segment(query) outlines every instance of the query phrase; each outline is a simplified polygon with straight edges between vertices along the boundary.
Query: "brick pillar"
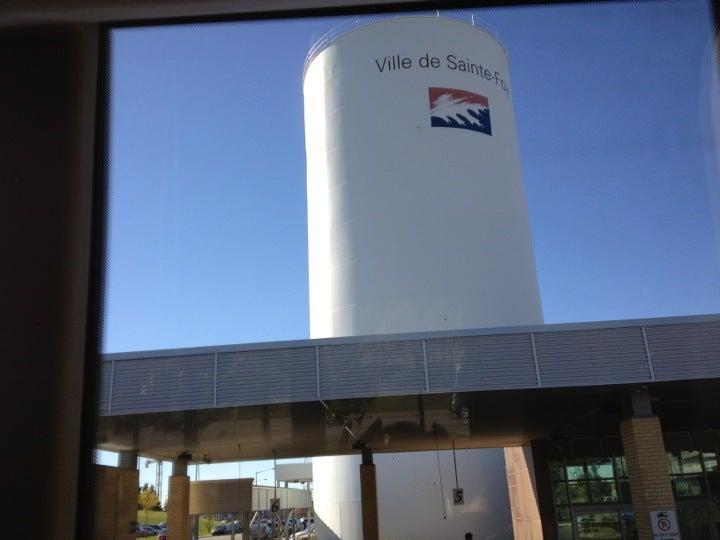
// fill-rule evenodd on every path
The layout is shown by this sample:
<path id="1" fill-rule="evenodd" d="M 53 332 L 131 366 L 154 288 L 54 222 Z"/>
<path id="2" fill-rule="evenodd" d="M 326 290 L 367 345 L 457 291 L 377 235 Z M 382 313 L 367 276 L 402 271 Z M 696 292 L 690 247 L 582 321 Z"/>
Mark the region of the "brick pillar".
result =
<path id="1" fill-rule="evenodd" d="M 370 449 L 363 449 L 362 460 L 360 467 L 360 483 L 362 518 L 363 540 L 378 540 L 379 536 L 379 526 L 377 496 L 376 475 L 375 465 L 372 461 L 372 453 Z"/>
<path id="2" fill-rule="evenodd" d="M 130 523 L 134 525 L 137 521 L 137 511 L 139 476 L 139 471 L 136 469 L 119 469 L 117 511 L 116 534 L 115 539 L 136 539 L 136 533 L 134 529 L 130 533 Z"/>
<path id="3" fill-rule="evenodd" d="M 675 504 L 668 469 L 667 461 L 659 418 L 655 416 L 645 416 L 643 417 L 633 417 L 621 423 L 620 427 L 627 467 L 638 535 L 638 540 L 652 540 L 653 536 L 650 520 L 650 511 L 675 508 Z"/>
<path id="4" fill-rule="evenodd" d="M 546 444 L 544 439 L 536 439 L 520 447 L 504 447 L 506 472 L 514 535 L 515 540 L 539 540 L 557 537 L 558 533 L 554 507 Z"/>
<path id="5" fill-rule="evenodd" d="M 169 477 L 168 512 L 167 516 L 168 530 L 168 540 L 188 540 L 190 536 L 189 497 L 190 491 L 190 480 L 188 476 L 184 474 L 174 474 Z"/>
<path id="6" fill-rule="evenodd" d="M 137 501 L 139 474 L 138 470 L 123 469 L 99 465 L 94 465 L 94 499 L 95 506 L 93 519 L 94 523 L 94 529 L 93 533 L 96 537 L 111 540 L 132 540 L 136 539 L 135 526 L 137 518 Z"/>

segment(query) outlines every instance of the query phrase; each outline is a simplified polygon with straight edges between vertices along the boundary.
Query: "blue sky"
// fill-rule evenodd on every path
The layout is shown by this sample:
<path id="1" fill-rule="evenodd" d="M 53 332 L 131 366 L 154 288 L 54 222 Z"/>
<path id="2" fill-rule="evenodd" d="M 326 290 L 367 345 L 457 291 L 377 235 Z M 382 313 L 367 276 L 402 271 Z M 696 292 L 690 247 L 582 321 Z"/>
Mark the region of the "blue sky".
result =
<path id="1" fill-rule="evenodd" d="M 301 338 L 308 337 L 308 293 L 304 134 L 301 79 L 306 52 L 317 38 L 346 19 L 323 18 L 113 30 L 111 43 L 110 216 L 104 347 L 107 352 Z M 720 312 L 719 203 L 709 195 L 718 192 L 718 173 L 712 158 L 709 78 L 711 18 L 705 2 L 681 1 L 474 10 L 474 16 L 495 28 L 509 53 L 521 157 L 544 312 L 546 322 L 568 322 Z M 237 476 L 237 465 L 201 467 L 201 478 Z M 243 477 L 272 464 L 243 464 Z M 141 481 L 153 482 L 154 470 L 141 467 Z"/>

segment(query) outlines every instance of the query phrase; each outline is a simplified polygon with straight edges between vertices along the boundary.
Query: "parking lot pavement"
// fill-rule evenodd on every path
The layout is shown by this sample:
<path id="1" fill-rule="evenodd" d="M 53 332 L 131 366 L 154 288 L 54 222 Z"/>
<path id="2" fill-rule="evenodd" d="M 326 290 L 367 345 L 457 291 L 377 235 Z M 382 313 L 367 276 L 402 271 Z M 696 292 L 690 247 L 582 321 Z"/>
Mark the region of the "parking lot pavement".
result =
<path id="1" fill-rule="evenodd" d="M 207 536 L 199 537 L 199 540 L 230 540 L 232 536 L 228 535 L 224 535 L 222 536 Z M 235 540 L 240 540 L 243 538 L 241 533 L 236 533 L 235 538 Z M 265 540 L 271 540 L 267 537 L 265 537 Z"/>
<path id="2" fill-rule="evenodd" d="M 231 535 L 227 534 L 229 535 L 209 536 L 205 536 L 199 537 L 199 540 L 229 540 L 231 539 Z M 235 540 L 244 540 L 242 535 L 243 534 L 239 532 L 235 534 Z M 265 540 L 269 540 L 266 536 Z"/>
<path id="3" fill-rule="evenodd" d="M 199 540 L 229 540 L 231 539 L 231 535 L 222 535 L 220 536 L 207 536 L 199 537 Z M 243 538 L 242 533 L 236 533 L 235 536 L 235 540 L 242 540 Z M 266 536 L 266 540 L 268 540 L 267 538 Z"/>
<path id="4" fill-rule="evenodd" d="M 222 536 L 207 536 L 199 537 L 199 540 L 230 540 L 232 536 L 228 535 L 224 535 Z M 297 534 L 297 539 L 300 540 L 307 538 L 307 532 L 302 531 Z M 243 538 L 241 533 L 236 533 L 235 540 L 240 540 Z M 265 540 L 270 540 L 269 537 L 265 537 Z M 291 534 L 290 536 L 291 540 L 293 537 Z"/>

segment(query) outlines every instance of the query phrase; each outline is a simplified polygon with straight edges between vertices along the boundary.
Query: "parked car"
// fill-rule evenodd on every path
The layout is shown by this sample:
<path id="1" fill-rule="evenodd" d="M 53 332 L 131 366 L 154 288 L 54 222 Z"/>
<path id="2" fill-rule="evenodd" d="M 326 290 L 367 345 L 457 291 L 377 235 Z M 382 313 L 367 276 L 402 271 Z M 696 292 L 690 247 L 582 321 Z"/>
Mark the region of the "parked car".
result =
<path id="1" fill-rule="evenodd" d="M 297 526 L 297 530 L 305 530 L 310 526 L 314 526 L 314 519 L 310 518 L 300 518 L 298 521 Z"/>
<path id="2" fill-rule="evenodd" d="M 158 534 L 158 531 L 153 528 L 152 526 L 144 524 L 138 524 L 136 528 L 136 534 L 139 536 L 154 536 Z"/>
<path id="3" fill-rule="evenodd" d="M 232 523 L 221 523 L 211 530 L 211 535 L 215 536 L 220 535 L 227 535 L 232 533 Z M 236 533 L 243 532 L 242 522 L 236 520 L 234 523 Z"/>
<path id="4" fill-rule="evenodd" d="M 210 535 L 215 536 L 231 534 L 231 529 L 229 525 L 227 524 L 221 523 L 213 528 Z"/>
<path id="5" fill-rule="evenodd" d="M 250 533 L 251 537 L 255 537 L 259 536 L 261 530 L 264 537 L 268 538 L 272 533 L 272 529 L 269 523 L 266 521 L 261 520 L 260 524 L 257 521 L 252 523 L 250 527 Z"/>
<path id="6" fill-rule="evenodd" d="M 167 540 L 167 534 L 166 532 L 162 532 L 157 535 L 156 540 Z"/>

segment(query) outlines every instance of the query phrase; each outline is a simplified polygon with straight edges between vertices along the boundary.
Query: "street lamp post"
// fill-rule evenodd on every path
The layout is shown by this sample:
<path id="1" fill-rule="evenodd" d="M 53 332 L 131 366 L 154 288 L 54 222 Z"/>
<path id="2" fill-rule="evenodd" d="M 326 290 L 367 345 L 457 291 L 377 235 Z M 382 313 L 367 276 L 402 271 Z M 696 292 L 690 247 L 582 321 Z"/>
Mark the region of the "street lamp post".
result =
<path id="1" fill-rule="evenodd" d="M 255 474 L 255 484 L 257 487 L 258 483 L 258 475 L 263 472 L 266 472 L 271 470 L 275 471 L 275 467 L 271 467 L 273 468 L 268 468 L 263 470 L 257 471 Z M 261 523 L 258 519 L 258 534 L 260 538 L 263 538 L 263 534 L 262 525 Z M 259 499 L 259 494 L 258 496 L 258 501 Z"/>
<path id="2" fill-rule="evenodd" d="M 274 466 L 273 468 L 270 468 L 258 471 L 255 474 L 255 485 L 258 485 L 258 475 L 263 472 L 268 472 L 266 471 L 274 470 Z"/>

